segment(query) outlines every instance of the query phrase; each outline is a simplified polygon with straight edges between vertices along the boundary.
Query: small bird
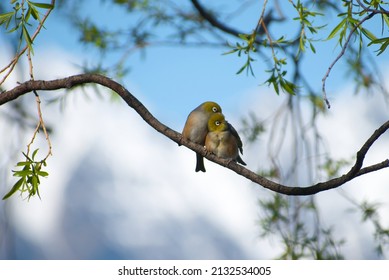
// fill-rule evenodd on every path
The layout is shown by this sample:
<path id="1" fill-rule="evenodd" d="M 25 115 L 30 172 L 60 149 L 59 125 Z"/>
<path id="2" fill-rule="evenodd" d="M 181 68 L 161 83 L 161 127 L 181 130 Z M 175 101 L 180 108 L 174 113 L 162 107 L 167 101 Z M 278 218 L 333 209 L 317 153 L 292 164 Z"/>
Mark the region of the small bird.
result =
<path id="1" fill-rule="evenodd" d="M 187 118 L 182 134 L 184 138 L 203 146 L 205 145 L 205 139 L 208 132 L 208 121 L 211 115 L 215 113 L 221 113 L 222 111 L 221 107 L 215 102 L 208 101 L 201 104 L 190 113 Z M 197 172 L 199 171 L 206 172 L 204 165 L 203 157 L 200 154 L 196 153 L 196 166 L 195 171 Z"/>
<path id="2" fill-rule="evenodd" d="M 210 118 L 208 122 L 208 133 L 206 137 L 205 144 L 207 150 L 221 158 L 230 159 L 243 165 L 247 165 L 240 156 L 239 153 L 243 154 L 242 142 L 237 132 L 231 124 L 226 121 L 224 115 L 220 113 L 214 113 Z"/>

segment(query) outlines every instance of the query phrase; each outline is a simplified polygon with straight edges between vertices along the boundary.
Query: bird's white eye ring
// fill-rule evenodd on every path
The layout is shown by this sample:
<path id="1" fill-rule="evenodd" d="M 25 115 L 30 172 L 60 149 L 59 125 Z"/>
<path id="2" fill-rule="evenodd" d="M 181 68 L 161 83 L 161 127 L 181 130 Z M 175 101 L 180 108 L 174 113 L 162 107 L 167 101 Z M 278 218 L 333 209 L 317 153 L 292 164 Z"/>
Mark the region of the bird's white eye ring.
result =
<path id="1" fill-rule="evenodd" d="M 212 107 L 212 111 L 216 113 L 217 111 L 218 113 L 218 109 L 216 107 Z"/>
<path id="2" fill-rule="evenodd" d="M 215 125 L 218 126 L 220 125 L 220 121 L 215 121 Z"/>

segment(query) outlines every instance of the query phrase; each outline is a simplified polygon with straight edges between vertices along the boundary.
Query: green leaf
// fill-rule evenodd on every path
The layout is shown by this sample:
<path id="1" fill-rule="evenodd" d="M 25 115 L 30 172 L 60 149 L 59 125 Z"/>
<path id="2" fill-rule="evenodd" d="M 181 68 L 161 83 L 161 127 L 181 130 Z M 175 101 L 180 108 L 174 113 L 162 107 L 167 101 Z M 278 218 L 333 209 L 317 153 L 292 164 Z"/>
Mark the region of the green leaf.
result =
<path id="1" fill-rule="evenodd" d="M 15 16 L 16 12 L 9 12 L 11 13 L 0 14 L 0 25 L 6 24 L 5 25 L 5 29 L 8 30 L 10 24 L 13 17 Z M 7 32 L 11 32 L 13 31 L 9 31 Z"/>
<path id="2" fill-rule="evenodd" d="M 340 30 L 346 23 L 347 18 L 346 20 L 346 18 L 344 19 L 333 29 L 329 35 L 326 40 L 329 40 L 335 37 Z"/>
<path id="3" fill-rule="evenodd" d="M 33 53 L 32 40 L 25 25 L 22 25 L 22 33 L 25 40 L 29 49 L 33 55 Z"/>
<path id="4" fill-rule="evenodd" d="M 39 149 L 37 149 L 33 151 L 32 156 L 32 160 L 34 161 L 36 155 Z"/>
<path id="5" fill-rule="evenodd" d="M 35 173 L 40 176 L 46 177 L 50 174 L 48 172 L 44 171 L 39 171 Z"/>
<path id="6" fill-rule="evenodd" d="M 293 83 L 284 79 L 283 78 L 280 82 L 280 84 L 283 90 L 292 95 L 295 95 L 296 93 L 297 86 Z"/>
<path id="7" fill-rule="evenodd" d="M 311 42 L 309 42 L 310 46 L 311 49 L 313 53 L 316 53 L 316 50 L 314 46 Z"/>
<path id="8" fill-rule="evenodd" d="M 299 45 L 299 50 L 302 50 L 300 51 L 305 52 L 305 38 L 304 36 L 300 36 Z"/>
<path id="9" fill-rule="evenodd" d="M 39 179 L 38 177 L 34 175 L 33 177 L 32 175 L 31 182 L 33 189 L 33 194 L 35 194 L 37 189 L 38 189 Z"/>
<path id="10" fill-rule="evenodd" d="M 9 13 L 0 14 L 0 24 L 2 24 L 7 21 L 11 19 L 14 16 L 15 12 L 7 12 Z"/>
<path id="11" fill-rule="evenodd" d="M 7 31 L 9 32 L 7 33 L 11 33 L 19 29 L 20 25 L 20 23 L 16 25 L 11 29 Z"/>
<path id="12" fill-rule="evenodd" d="M 34 172 L 29 169 L 28 170 L 22 169 L 24 170 L 16 171 L 12 171 L 14 172 L 13 176 L 18 177 L 27 177 L 32 175 L 33 173 Z"/>
<path id="13" fill-rule="evenodd" d="M 369 46 L 373 44 L 381 44 L 380 48 L 376 51 L 378 52 L 377 55 L 379 55 L 383 53 L 385 51 L 389 44 L 389 37 L 384 37 L 386 38 L 382 38 L 371 41 L 368 45 Z"/>
<path id="14" fill-rule="evenodd" d="M 386 41 L 385 43 L 381 45 L 380 50 L 379 48 L 377 56 L 378 55 L 379 55 L 383 53 L 385 51 L 389 44 L 389 41 Z"/>
<path id="15" fill-rule="evenodd" d="M 30 7 L 27 11 L 27 12 L 24 19 L 25 22 L 28 22 L 31 15 L 31 11 Z"/>
<path id="16" fill-rule="evenodd" d="M 26 166 L 31 164 L 31 162 L 30 161 L 27 161 L 23 162 L 19 162 L 18 161 L 17 166 Z"/>
<path id="17" fill-rule="evenodd" d="M 374 40 L 367 45 L 369 46 L 373 44 L 381 44 L 389 40 L 389 37 L 383 37 L 385 38 L 381 38 Z"/>
<path id="18" fill-rule="evenodd" d="M 36 9 L 36 8 L 30 5 L 28 11 L 33 17 L 35 20 L 40 20 L 39 15 L 39 13 Z"/>
<path id="19" fill-rule="evenodd" d="M 52 9 L 55 7 L 51 4 L 45 3 L 40 3 L 29 1 L 30 4 L 36 7 L 44 9 Z"/>
<path id="20" fill-rule="evenodd" d="M 362 27 L 361 26 L 361 31 L 369 40 L 373 41 L 377 39 L 375 35 L 368 30 Z"/>
<path id="21" fill-rule="evenodd" d="M 388 27 L 389 27 L 389 19 L 388 15 L 384 14 L 382 14 L 383 19 Z"/>
<path id="22" fill-rule="evenodd" d="M 236 73 L 237 74 L 241 74 L 244 70 L 245 69 L 247 68 L 247 63 L 243 65 Z"/>
<path id="23" fill-rule="evenodd" d="M 222 55 L 226 55 L 234 53 L 238 51 L 238 49 L 233 49 L 224 53 L 222 53 Z"/>
<path id="24" fill-rule="evenodd" d="M 16 191 L 20 190 L 20 189 L 24 182 L 24 178 L 22 178 L 20 179 L 16 182 L 12 188 L 2 199 L 4 200 L 8 198 L 13 195 Z"/>
<path id="25" fill-rule="evenodd" d="M 249 41 L 250 35 L 246 34 L 239 34 L 239 36 L 238 34 L 239 38 L 243 39 L 245 41 Z"/>

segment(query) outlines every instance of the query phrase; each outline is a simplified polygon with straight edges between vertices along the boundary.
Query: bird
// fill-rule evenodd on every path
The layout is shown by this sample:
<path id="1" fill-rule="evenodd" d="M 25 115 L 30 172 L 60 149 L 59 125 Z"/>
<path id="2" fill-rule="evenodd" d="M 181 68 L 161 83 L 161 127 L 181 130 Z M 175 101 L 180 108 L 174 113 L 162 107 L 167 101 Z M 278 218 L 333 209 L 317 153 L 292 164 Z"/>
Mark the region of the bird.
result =
<path id="1" fill-rule="evenodd" d="M 239 155 L 239 151 L 243 156 L 243 144 L 237 132 L 233 126 L 227 121 L 222 113 L 214 113 L 210 118 L 208 122 L 208 133 L 206 137 L 205 144 L 206 150 L 216 155 L 221 158 L 230 159 L 243 165 L 247 165 L 246 164 Z"/>
<path id="2" fill-rule="evenodd" d="M 208 101 L 201 104 L 192 111 L 188 116 L 182 132 L 183 138 L 184 138 L 198 144 L 205 146 L 205 139 L 208 132 L 208 121 L 211 115 L 222 112 L 220 105 L 212 101 Z M 203 157 L 198 153 L 196 153 L 196 166 L 195 171 L 197 172 L 199 171 L 206 172 Z"/>

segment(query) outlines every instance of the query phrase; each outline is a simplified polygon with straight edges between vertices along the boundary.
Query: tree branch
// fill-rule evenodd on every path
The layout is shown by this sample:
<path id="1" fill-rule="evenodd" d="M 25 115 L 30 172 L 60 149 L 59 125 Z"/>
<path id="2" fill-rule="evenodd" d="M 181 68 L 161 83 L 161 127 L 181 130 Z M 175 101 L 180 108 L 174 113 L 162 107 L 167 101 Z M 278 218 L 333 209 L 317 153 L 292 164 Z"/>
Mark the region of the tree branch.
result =
<path id="1" fill-rule="evenodd" d="M 389 167 L 389 159 L 384 160 L 383 162 L 362 168 L 364 159 L 367 153 L 376 140 L 389 129 L 389 121 L 386 122 L 374 132 L 357 153 L 355 165 L 347 173 L 341 176 L 325 182 L 321 182 L 307 187 L 293 187 L 287 186 L 274 182 L 263 177 L 232 161 L 220 158 L 206 151 L 202 146 L 189 141 L 183 138 L 181 134 L 171 129 L 156 119 L 139 100 L 120 84 L 104 76 L 97 74 L 80 74 L 60 79 L 48 81 L 38 80 L 33 80 L 25 82 L 10 90 L 0 94 L 0 106 L 34 90 L 48 90 L 69 89 L 79 85 L 93 83 L 101 85 L 114 91 L 132 108 L 152 127 L 178 144 L 183 145 L 207 158 L 207 159 L 232 170 L 238 174 L 268 189 L 282 194 L 291 195 L 310 195 L 338 187 L 355 178 L 362 175 Z"/>

